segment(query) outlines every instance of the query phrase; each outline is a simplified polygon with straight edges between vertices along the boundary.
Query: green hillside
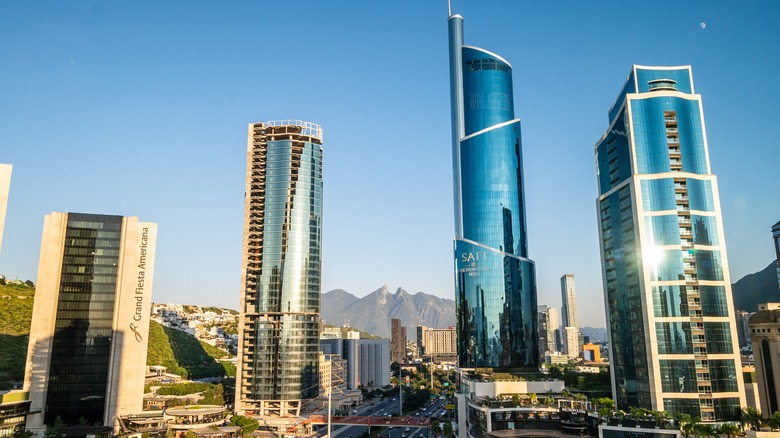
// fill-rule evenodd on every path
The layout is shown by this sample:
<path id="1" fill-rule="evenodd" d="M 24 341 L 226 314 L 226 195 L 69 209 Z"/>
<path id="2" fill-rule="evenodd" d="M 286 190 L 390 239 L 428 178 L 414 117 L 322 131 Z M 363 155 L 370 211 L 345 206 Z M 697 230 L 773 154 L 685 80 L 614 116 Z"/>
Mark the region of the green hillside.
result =
<path id="1" fill-rule="evenodd" d="M 220 363 L 215 360 L 229 356 L 225 351 L 199 341 L 185 333 L 164 327 L 152 320 L 150 327 L 147 365 L 163 365 L 169 368 L 171 372 L 191 378 L 226 376 L 235 376 L 235 367 L 229 363 Z M 0 285 L 0 390 L 9 389 L 22 384 L 24 376 L 24 372 L 33 306 L 35 289 L 22 284 Z"/>
<path id="2" fill-rule="evenodd" d="M 24 377 L 24 370 L 33 305 L 34 288 L 21 284 L 0 285 L 0 390 L 12 388 L 15 384 L 21 384 Z"/>
<path id="3" fill-rule="evenodd" d="M 227 363 L 220 363 L 214 360 L 229 356 L 225 351 L 202 342 L 183 332 L 163 326 L 151 320 L 149 332 L 149 343 L 147 357 L 147 365 L 164 365 L 173 373 L 188 378 L 219 377 L 224 375 L 235 376 L 235 367 Z"/>

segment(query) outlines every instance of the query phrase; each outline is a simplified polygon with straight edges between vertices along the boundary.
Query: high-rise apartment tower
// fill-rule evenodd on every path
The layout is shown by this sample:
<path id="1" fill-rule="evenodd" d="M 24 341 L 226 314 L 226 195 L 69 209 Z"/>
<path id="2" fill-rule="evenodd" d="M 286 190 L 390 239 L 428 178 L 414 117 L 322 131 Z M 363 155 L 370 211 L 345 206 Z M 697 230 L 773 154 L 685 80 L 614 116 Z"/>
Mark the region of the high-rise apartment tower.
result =
<path id="1" fill-rule="evenodd" d="M 32 320 L 28 348 L 24 387 L 29 393 L 32 414 L 27 418 L 27 429 L 41 433 L 59 419 L 66 425 L 75 426 L 84 424 L 118 427 L 117 416 L 140 412 L 143 408 L 143 400 L 157 228 L 155 223 L 141 223 L 134 217 L 71 213 L 53 213 L 45 217 Z"/>
<path id="2" fill-rule="evenodd" d="M 780 222 L 779 222 L 772 226 L 773 239 L 774 245 L 776 252 L 776 267 L 778 283 L 778 287 L 780 288 Z"/>
<path id="3" fill-rule="evenodd" d="M 302 400 L 318 396 L 319 333 L 322 209 L 322 131 L 319 125 L 300 121 L 275 121 L 249 124 L 248 138 L 238 355 L 235 408 L 237 412 L 263 416 L 294 416 L 299 414 Z"/>
<path id="4" fill-rule="evenodd" d="M 562 320 L 564 347 L 565 353 L 571 358 L 579 356 L 579 329 L 577 313 L 575 289 L 574 276 L 571 274 L 566 274 L 561 277 L 562 313 Z"/>
<path id="5" fill-rule="evenodd" d="M 537 321 L 537 304 L 534 262 L 528 258 L 524 202 L 520 119 L 514 116 L 512 66 L 500 56 L 484 49 L 464 44 L 463 19 L 461 15 L 451 15 L 448 20 L 449 39 L 454 193 L 456 289 L 459 367 L 539 368 Z"/>
<path id="6" fill-rule="evenodd" d="M 612 350 L 610 356 L 614 395 L 619 409 L 625 410 L 633 406 L 700 417 L 704 421 L 737 420 L 745 402 L 723 226 L 716 177 L 711 173 L 701 96 L 694 92 L 691 67 L 654 67 L 634 66 L 609 113 L 609 128 L 595 146 L 599 191 L 597 203 L 608 331 Z"/>
<path id="7" fill-rule="evenodd" d="M 393 318 L 391 321 L 391 362 L 399 363 L 400 364 L 405 362 L 406 356 L 406 330 L 400 319 Z"/>
<path id="8" fill-rule="evenodd" d="M 562 311 L 563 327 L 574 327 L 579 330 L 576 301 L 574 276 L 571 274 L 565 274 L 561 279 Z"/>
<path id="9" fill-rule="evenodd" d="M 12 170 L 12 165 L 8 164 L 0 164 L 0 251 L 2 248 L 2 241 L 5 221 L 7 205 L 10 188 L 10 182 Z"/>

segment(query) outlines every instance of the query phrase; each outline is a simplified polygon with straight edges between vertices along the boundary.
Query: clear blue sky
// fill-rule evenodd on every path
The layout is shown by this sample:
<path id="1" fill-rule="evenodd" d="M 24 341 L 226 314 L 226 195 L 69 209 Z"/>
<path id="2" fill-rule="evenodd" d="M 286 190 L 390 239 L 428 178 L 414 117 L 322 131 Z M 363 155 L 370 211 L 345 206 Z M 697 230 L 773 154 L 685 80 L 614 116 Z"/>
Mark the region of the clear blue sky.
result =
<path id="1" fill-rule="evenodd" d="M 445 1 L 330 1 L 0 2 L 0 162 L 14 165 L 0 269 L 8 277 L 35 280 L 44 215 L 52 210 L 129 215 L 160 224 L 153 300 L 238 307 L 247 123 L 256 121 L 298 118 L 322 124 L 325 136 L 323 292 L 340 287 L 360 297 L 384 285 L 453 298 L 451 158 Z M 560 306 L 560 276 L 574 273 L 582 325 L 605 325 L 595 206 L 596 184 L 593 145 L 607 127 L 607 112 L 633 65 L 693 65 L 696 90 L 703 95 L 712 170 L 718 175 L 732 280 L 763 268 L 774 258 L 769 227 L 780 219 L 778 157 L 780 42 L 780 1 L 543 2 L 491 0 L 453 2 L 453 12 L 464 15 L 466 42 L 498 53 L 513 64 L 516 113 L 522 120 L 530 256 L 536 261 L 540 304 Z"/>

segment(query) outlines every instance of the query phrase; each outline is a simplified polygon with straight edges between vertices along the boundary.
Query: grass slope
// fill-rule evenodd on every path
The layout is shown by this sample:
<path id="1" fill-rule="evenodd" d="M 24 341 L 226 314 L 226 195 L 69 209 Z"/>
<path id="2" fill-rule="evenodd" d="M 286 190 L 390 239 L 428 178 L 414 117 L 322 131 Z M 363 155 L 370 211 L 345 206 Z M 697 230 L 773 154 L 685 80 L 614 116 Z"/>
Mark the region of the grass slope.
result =
<path id="1" fill-rule="evenodd" d="M 21 384 L 23 380 L 26 357 L 35 290 L 24 285 L 10 284 L 0 286 L 0 390 L 12 388 L 16 384 Z"/>
<path id="2" fill-rule="evenodd" d="M 225 351 L 199 341 L 185 333 L 170 329 L 152 321 L 150 325 L 149 343 L 147 359 L 147 365 L 166 365 L 172 372 L 191 378 L 219 376 L 235 376 L 235 367 L 229 363 L 218 363 L 215 359 L 229 356 Z M 0 390 L 9 389 L 23 382 L 29 335 L 32 316 L 35 289 L 24 285 L 9 284 L 0 286 Z"/>
<path id="3" fill-rule="evenodd" d="M 217 377 L 225 375 L 235 376 L 235 368 L 228 364 L 219 363 L 215 359 L 229 356 L 225 351 L 202 342 L 183 332 L 163 326 L 151 320 L 149 332 L 149 343 L 147 357 L 147 365 L 164 365 L 172 372 L 188 378 Z"/>

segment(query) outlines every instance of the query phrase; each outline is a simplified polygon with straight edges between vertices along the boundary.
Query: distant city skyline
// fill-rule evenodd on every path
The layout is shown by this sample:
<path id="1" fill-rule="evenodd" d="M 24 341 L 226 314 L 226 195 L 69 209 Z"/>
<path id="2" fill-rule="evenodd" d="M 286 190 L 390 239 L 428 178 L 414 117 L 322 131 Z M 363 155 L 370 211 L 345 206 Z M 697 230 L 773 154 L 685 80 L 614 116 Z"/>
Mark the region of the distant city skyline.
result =
<path id="1" fill-rule="evenodd" d="M 292 2 L 218 4 L 200 1 L 168 4 L 13 2 L 0 3 L 0 73 L 5 79 L 0 88 L 0 162 L 14 165 L 0 261 L 0 275 L 35 281 L 44 215 L 56 210 L 135 215 L 159 224 L 154 301 L 239 308 L 246 124 L 285 117 L 316 121 L 327 127 L 323 211 L 323 292 L 340 288 L 361 297 L 383 286 L 455 299 L 452 271 L 452 204 L 450 122 L 445 2 L 363 2 L 347 0 L 338 3 Z M 575 274 L 581 326 L 605 326 L 596 216 L 593 143 L 603 132 L 606 112 L 631 65 L 693 65 L 706 110 L 710 160 L 717 170 L 732 280 L 762 269 L 775 258 L 770 228 L 780 217 L 773 195 L 779 188 L 772 158 L 777 145 L 772 133 L 780 92 L 771 73 L 780 70 L 780 33 L 775 29 L 780 7 L 776 2 L 659 2 L 618 8 L 600 3 L 539 4 L 501 0 L 489 3 L 455 1 L 452 12 L 469 18 L 468 39 L 512 61 L 516 115 L 522 119 L 528 247 L 536 266 L 538 304 L 560 307 L 559 278 L 565 273 Z M 260 15 L 275 17 L 259 27 Z M 618 51 L 614 35 L 622 35 Z"/>

